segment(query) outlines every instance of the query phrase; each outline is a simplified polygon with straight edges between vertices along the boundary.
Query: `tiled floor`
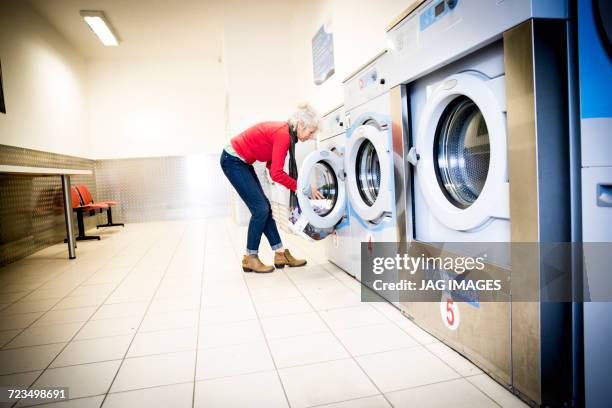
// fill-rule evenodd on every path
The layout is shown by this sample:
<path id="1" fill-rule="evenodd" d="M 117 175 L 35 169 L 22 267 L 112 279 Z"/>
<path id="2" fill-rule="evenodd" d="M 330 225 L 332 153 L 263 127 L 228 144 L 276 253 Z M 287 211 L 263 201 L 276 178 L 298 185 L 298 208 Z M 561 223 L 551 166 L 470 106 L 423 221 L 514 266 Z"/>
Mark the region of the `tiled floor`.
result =
<path id="1" fill-rule="evenodd" d="M 320 245 L 307 244 L 292 236 L 283 238 L 296 255 L 310 260 L 306 268 L 289 269 L 266 275 L 244 274 L 239 265 L 246 232 L 225 219 L 203 221 L 132 224 L 123 229 L 106 230 L 100 242 L 79 242 L 77 260 L 68 261 L 64 244 L 51 247 L 0 270 L 0 386 L 68 386 L 71 401 L 45 405 L 49 407 L 305 407 L 316 406 L 339 407 L 519 407 L 522 403 L 469 362 L 413 324 L 387 303 L 360 303 L 360 284 L 326 261 Z M 264 251 L 261 257 L 269 262 L 272 254 Z M 29 406 L 33 401 L 21 401 L 16 406 Z"/>

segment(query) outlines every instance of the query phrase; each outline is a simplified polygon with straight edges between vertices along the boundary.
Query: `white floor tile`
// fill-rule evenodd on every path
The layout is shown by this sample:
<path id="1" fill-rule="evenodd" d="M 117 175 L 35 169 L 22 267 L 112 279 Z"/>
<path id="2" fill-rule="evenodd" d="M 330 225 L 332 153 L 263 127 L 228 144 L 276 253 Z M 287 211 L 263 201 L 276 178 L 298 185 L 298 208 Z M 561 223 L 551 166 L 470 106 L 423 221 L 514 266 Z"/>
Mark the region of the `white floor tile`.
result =
<path id="1" fill-rule="evenodd" d="M 354 356 L 410 347 L 418 346 L 418 343 L 407 334 L 395 325 L 390 323 L 376 325 L 364 326 L 349 329 L 337 330 L 335 332 L 342 342 Z"/>
<path id="2" fill-rule="evenodd" d="M 101 395 L 100 396 L 88 397 L 65 401 L 52 403 L 48 404 L 36 405 L 36 407 L 41 408 L 99 408 L 105 396 Z"/>
<path id="3" fill-rule="evenodd" d="M 234 408 L 251 407 L 284 408 L 288 407 L 287 401 L 276 372 L 274 371 L 267 371 L 258 373 L 201 381 L 196 382 L 195 397 L 195 402 L 194 407 L 199 408 Z"/>
<path id="4" fill-rule="evenodd" d="M 98 320 L 116 318 L 134 317 L 143 318 L 149 304 L 148 302 L 129 302 L 127 303 L 122 303 L 106 304 L 102 305 L 92 317 L 91 320 Z"/>
<path id="5" fill-rule="evenodd" d="M 459 375 L 423 347 L 410 348 L 357 357 L 357 361 L 367 374 L 376 384 L 383 393 L 459 378 Z"/>
<path id="6" fill-rule="evenodd" d="M 14 330 L 0 331 L 0 348 L 6 344 L 19 334 L 22 333 L 22 329 L 16 329 Z"/>
<path id="7" fill-rule="evenodd" d="M 206 349 L 202 349 L 198 351 L 196 376 L 196 380 L 201 380 L 249 373 L 274 369 L 274 364 L 268 350 L 266 343 L 261 341 L 231 346 Z"/>
<path id="8" fill-rule="evenodd" d="M 141 332 L 147 332 L 163 330 L 181 329 L 188 328 L 197 328 L 199 311 L 197 310 L 186 310 L 184 311 L 177 311 L 154 314 L 147 313 L 139 330 Z"/>
<path id="9" fill-rule="evenodd" d="M 84 286 L 82 285 L 70 293 L 70 297 L 81 297 L 102 298 L 106 297 L 114 290 L 117 285 L 113 283 L 106 283 L 102 284 L 89 284 Z"/>
<path id="10" fill-rule="evenodd" d="M 32 324 L 32 327 L 49 326 L 59 324 L 83 322 L 87 321 L 95 311 L 97 307 L 87 307 L 81 308 L 59 310 L 52 310 L 47 312 L 39 319 Z"/>
<path id="11" fill-rule="evenodd" d="M 166 408 L 170 407 L 175 408 L 188 408 L 192 407 L 193 388 L 193 383 L 180 384 L 164 386 L 110 394 L 108 395 L 104 404 L 104 408 Z"/>
<path id="12" fill-rule="evenodd" d="M 28 294 L 28 292 L 19 292 L 27 295 L 21 299 L 27 301 L 32 300 L 55 299 L 58 301 L 63 297 L 67 295 L 71 291 L 67 289 L 63 290 L 50 290 L 38 289 Z M 4 301 L 12 302 L 18 299 L 10 300 L 11 296 L 3 295 L 2 297 Z"/>
<path id="13" fill-rule="evenodd" d="M 97 295 L 93 295 L 73 296 L 67 297 L 63 299 L 54 306 L 53 310 L 70 309 L 74 308 L 91 307 L 93 306 L 96 307 L 102 304 L 107 296 L 106 294 L 99 294 Z"/>
<path id="14" fill-rule="evenodd" d="M 321 316 L 333 330 L 342 329 L 346 329 L 355 327 L 386 323 L 389 322 L 380 313 L 368 304 L 322 311 L 321 312 Z"/>
<path id="15" fill-rule="evenodd" d="M 16 374 L 8 375 L 0 375 L 0 386 L 10 386 L 17 387 L 26 388 L 33 384 L 42 372 L 42 370 L 38 371 L 34 371 Z"/>
<path id="16" fill-rule="evenodd" d="M 0 351 L 0 375 L 17 373 L 45 369 L 61 350 L 65 344 L 52 344 L 50 345 L 38 346 L 14 349 Z"/>
<path id="17" fill-rule="evenodd" d="M 194 368 L 195 362 L 195 351 L 184 352 L 132 358 L 126 359 L 120 369 L 116 379 L 111 388 L 111 392 L 115 392 L 174 384 L 193 381 Z"/>
<path id="18" fill-rule="evenodd" d="M 254 302 L 259 303 L 271 302 L 277 300 L 293 298 L 302 296 L 299 290 L 292 284 L 288 282 L 288 284 L 281 286 L 266 287 L 259 289 L 251 289 L 250 293 L 252 297 Z"/>
<path id="19" fill-rule="evenodd" d="M 272 340 L 269 341 L 271 352 L 277 367 L 281 368 L 327 361 L 341 359 L 350 357 L 347 351 L 331 332 L 323 333 L 294 337 Z"/>
<path id="20" fill-rule="evenodd" d="M 484 393 L 497 402 L 502 408 L 526 408 L 529 406 L 523 402 L 491 378 L 485 374 L 481 374 L 469 377 L 465 379 L 474 385 Z"/>
<path id="21" fill-rule="evenodd" d="M 80 340 L 105 337 L 134 334 L 136 331 L 140 322 L 140 318 L 130 317 L 125 318 L 119 318 L 90 321 L 85 324 L 75 338 L 75 340 Z"/>
<path id="22" fill-rule="evenodd" d="M 299 314 L 269 318 L 265 318 L 261 320 L 264 331 L 268 339 L 276 339 L 325 332 L 330 331 L 318 314 L 314 312 L 309 313 Z"/>
<path id="23" fill-rule="evenodd" d="M 377 396 L 362 398 L 326 405 L 321 406 L 321 408 L 386 408 L 392 408 L 383 395 Z"/>
<path id="24" fill-rule="evenodd" d="M 64 343 L 69 341 L 81 327 L 85 323 L 79 322 L 81 323 L 71 323 L 51 326 L 31 327 L 25 330 L 18 336 L 4 347 L 7 348 L 23 347 L 56 343 Z"/>
<path id="25" fill-rule="evenodd" d="M 258 320 L 247 320 L 238 322 L 207 325 L 201 325 L 198 343 L 198 348 L 207 348 L 232 345 L 264 340 L 264 337 Z"/>
<path id="26" fill-rule="evenodd" d="M 35 382 L 34 387 L 56 387 L 60 386 L 69 388 L 69 398 L 77 398 L 104 394 L 108 389 L 112 380 L 116 373 L 120 363 L 119 361 L 113 361 L 109 362 L 105 362 L 50 369 L 46 370 L 40 378 Z"/>
<path id="27" fill-rule="evenodd" d="M 423 345 L 432 344 L 439 342 L 440 341 L 431 335 L 404 316 L 399 316 L 402 318 L 395 321 L 395 324 L 407 333 L 414 339 L 419 343 Z"/>
<path id="28" fill-rule="evenodd" d="M 425 347 L 442 360 L 461 375 L 464 376 L 469 376 L 478 374 L 482 374 L 483 371 L 461 355 L 444 344 L 440 342 L 428 345 Z"/>
<path id="29" fill-rule="evenodd" d="M 280 299 L 273 301 L 264 301 L 255 303 L 258 315 L 261 319 L 265 318 L 290 315 L 301 314 L 314 311 L 304 297 L 297 297 L 295 298 Z"/>
<path id="30" fill-rule="evenodd" d="M 390 400 L 394 407 L 412 407 L 416 406 L 424 408 L 445 408 L 450 406 L 460 408 L 496 408 L 498 405 L 475 387 L 464 379 L 450 381 L 418 387 L 386 394 L 387 398 Z"/>
<path id="31" fill-rule="evenodd" d="M 342 360 L 284 369 L 279 370 L 282 382 L 292 407 L 305 407 L 326 404 L 380 394 L 376 388 L 355 362 L 351 359 Z"/>
<path id="32" fill-rule="evenodd" d="M 102 242 L 80 244 L 78 260 L 66 260 L 64 245 L 55 245 L 0 270 L 0 346 L 14 343 L 0 352 L 0 384 L 29 386 L 39 376 L 47 382 L 59 377 L 75 385 L 76 395 L 93 395 L 45 406 L 60 408 L 98 408 L 104 396 L 91 394 L 111 390 L 103 407 L 190 407 L 195 387 L 195 407 L 287 407 L 290 399 L 292 407 L 320 405 L 338 408 L 390 407 L 381 390 L 393 398 L 397 406 L 468 405 L 479 408 L 495 401 L 503 407 L 523 407 L 523 403 L 467 361 L 413 323 L 388 303 L 361 303 L 361 284 L 326 261 L 324 242 L 310 243 L 282 232 L 284 242 L 299 258 L 307 254 L 308 267 L 279 270 L 271 274 L 244 274 L 240 269 L 241 248 L 245 246 L 246 227 L 237 227 L 226 218 L 202 221 L 175 221 L 132 224 L 123 229 L 99 231 L 105 236 Z M 273 252 L 263 244 L 261 255 L 264 262 L 272 260 Z M 78 331 L 74 340 L 64 344 L 74 332 L 72 324 Z M 60 343 L 41 346 L 27 346 L 49 341 Z M 462 398 L 449 399 L 452 393 Z"/>
<path id="33" fill-rule="evenodd" d="M 19 301 L 4 309 L 1 314 L 4 315 L 17 314 L 38 312 L 42 312 L 46 311 L 50 309 L 57 303 L 59 299 L 39 299 L 37 300 L 23 300 Z"/>
<path id="34" fill-rule="evenodd" d="M 308 300 L 316 310 L 324 310 L 337 308 L 341 308 L 361 305 L 361 300 L 360 295 L 353 292 L 345 288 L 334 292 L 313 295 L 305 294 Z"/>
<path id="35" fill-rule="evenodd" d="M 200 305 L 200 297 L 182 297 L 180 298 L 158 298 L 154 299 L 150 306 L 148 310 L 148 314 L 152 314 L 172 312 L 190 310 L 199 309 Z"/>
<path id="36" fill-rule="evenodd" d="M 0 315 L 0 330 L 4 330 L 21 329 L 26 328 L 43 315 L 44 312 L 36 312 L 32 313 L 26 313 L 10 315 Z"/>
<path id="37" fill-rule="evenodd" d="M 208 324 L 227 323 L 256 319 L 257 317 L 253 308 L 249 303 L 248 305 L 233 306 L 211 307 L 203 309 L 201 315 L 201 324 L 208 325 Z"/>
<path id="38" fill-rule="evenodd" d="M 127 356 L 132 357 L 192 350 L 196 350 L 197 328 L 188 328 L 190 329 L 167 330 L 163 331 L 139 333 L 135 336 Z"/>
<path id="39" fill-rule="evenodd" d="M 325 278 L 308 280 L 295 281 L 295 284 L 304 295 L 308 297 L 324 296 L 340 292 L 348 291 L 347 287 L 340 282 L 339 280 L 328 274 Z"/>
<path id="40" fill-rule="evenodd" d="M 97 362 L 123 359 L 132 339 L 132 335 L 109 337 L 75 341 L 71 342 L 54 361 L 51 367 L 58 367 Z"/>

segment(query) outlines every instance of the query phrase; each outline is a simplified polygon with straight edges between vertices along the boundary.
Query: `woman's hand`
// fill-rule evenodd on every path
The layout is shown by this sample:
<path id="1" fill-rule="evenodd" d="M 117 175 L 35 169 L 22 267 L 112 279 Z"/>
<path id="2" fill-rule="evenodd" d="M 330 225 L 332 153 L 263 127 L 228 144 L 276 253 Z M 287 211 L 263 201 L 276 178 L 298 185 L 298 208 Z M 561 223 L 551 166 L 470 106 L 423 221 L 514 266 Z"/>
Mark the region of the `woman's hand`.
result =
<path id="1" fill-rule="evenodd" d="M 311 186 L 311 199 L 323 199 L 325 198 L 319 191 L 316 187 L 317 186 Z"/>

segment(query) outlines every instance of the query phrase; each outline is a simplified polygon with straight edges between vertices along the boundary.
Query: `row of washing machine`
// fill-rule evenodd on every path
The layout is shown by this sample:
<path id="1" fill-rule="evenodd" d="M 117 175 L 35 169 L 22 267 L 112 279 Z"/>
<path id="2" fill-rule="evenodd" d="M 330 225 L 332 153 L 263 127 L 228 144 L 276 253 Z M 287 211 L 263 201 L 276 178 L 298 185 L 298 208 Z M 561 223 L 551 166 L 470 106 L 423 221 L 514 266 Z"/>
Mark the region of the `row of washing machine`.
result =
<path id="1" fill-rule="evenodd" d="M 611 241 L 612 143 L 610 97 L 612 70 L 609 51 L 605 51 L 588 82 L 598 92 L 596 114 L 585 121 L 585 94 L 579 99 L 576 48 L 576 18 L 578 11 L 600 22 L 602 37 L 588 39 L 588 47 L 609 48 L 610 12 L 606 2 L 557 0 L 429 0 L 416 3 L 387 28 L 388 48 L 344 81 L 344 105 L 325 115 L 325 130 L 318 147 L 301 165 L 297 195 L 302 209 L 313 226 L 336 229 L 328 243 L 328 258 L 361 281 L 360 250 L 375 242 L 417 242 L 422 247 L 456 249 L 461 243 L 470 242 L 493 246 L 497 243 L 575 242 L 582 240 L 581 208 L 585 208 L 586 231 L 598 226 L 595 240 Z M 461 325 L 449 325 L 440 304 L 388 298 L 412 320 L 480 366 L 487 373 L 526 400 L 539 405 L 572 405 L 585 386 L 576 376 L 585 367 L 580 362 L 580 313 L 572 302 L 538 302 L 545 277 L 546 259 L 537 260 L 522 277 L 519 266 L 523 261 L 509 245 L 496 253 L 495 265 L 512 268 L 512 280 L 535 289 L 536 297 L 528 302 L 454 303 L 452 315 L 461 313 Z M 310 200 L 311 186 L 316 186 L 326 199 Z M 576 124 L 583 115 L 582 134 Z M 581 73 L 589 70 L 581 59 Z M 578 146 L 584 145 L 582 161 Z"/>

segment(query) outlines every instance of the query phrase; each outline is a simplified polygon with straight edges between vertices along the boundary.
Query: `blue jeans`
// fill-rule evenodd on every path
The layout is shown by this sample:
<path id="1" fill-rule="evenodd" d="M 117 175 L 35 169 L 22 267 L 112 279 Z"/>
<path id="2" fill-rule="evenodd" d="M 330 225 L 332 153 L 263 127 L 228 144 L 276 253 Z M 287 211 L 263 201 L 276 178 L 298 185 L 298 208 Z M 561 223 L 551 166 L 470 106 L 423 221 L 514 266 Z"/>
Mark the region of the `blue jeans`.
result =
<path id="1" fill-rule="evenodd" d="M 226 176 L 241 198 L 245 202 L 251 213 L 251 217 L 248 228 L 247 249 L 247 254 L 257 254 L 260 243 L 262 234 L 264 233 L 273 250 L 282 248 L 282 242 L 272 215 L 270 204 L 264 193 L 258 178 L 252 165 L 248 164 L 236 157 L 229 154 L 223 149 L 220 161 L 221 168 Z"/>

